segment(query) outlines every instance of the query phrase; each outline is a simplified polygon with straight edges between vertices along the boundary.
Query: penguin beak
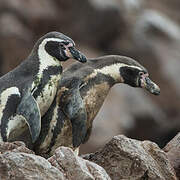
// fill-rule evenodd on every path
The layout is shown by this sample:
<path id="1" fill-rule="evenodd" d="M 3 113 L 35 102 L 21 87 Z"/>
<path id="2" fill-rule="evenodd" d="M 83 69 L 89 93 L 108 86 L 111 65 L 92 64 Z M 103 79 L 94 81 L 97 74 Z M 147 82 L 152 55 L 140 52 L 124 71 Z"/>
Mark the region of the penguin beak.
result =
<path id="1" fill-rule="evenodd" d="M 80 62 L 84 63 L 88 60 L 87 59 L 84 54 L 83 54 L 74 47 L 68 47 L 68 52 L 66 51 L 67 52 L 66 55 L 70 58 L 72 58 L 78 60 Z"/>
<path id="2" fill-rule="evenodd" d="M 160 93 L 160 88 L 157 86 L 159 85 L 157 85 L 147 76 L 142 78 L 141 78 L 140 82 L 141 80 L 141 87 L 146 89 L 147 90 L 151 93 L 155 95 L 159 95 Z"/>

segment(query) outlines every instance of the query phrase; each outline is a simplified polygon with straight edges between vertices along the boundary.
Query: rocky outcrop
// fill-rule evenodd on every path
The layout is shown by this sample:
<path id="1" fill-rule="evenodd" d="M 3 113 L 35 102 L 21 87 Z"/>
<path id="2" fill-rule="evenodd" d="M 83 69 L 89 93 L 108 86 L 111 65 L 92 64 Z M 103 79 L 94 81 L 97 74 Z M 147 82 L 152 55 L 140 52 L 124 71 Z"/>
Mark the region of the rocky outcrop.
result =
<path id="1" fill-rule="evenodd" d="M 180 176 L 179 166 L 180 164 L 179 157 L 180 132 L 172 141 L 168 143 L 164 150 L 160 149 L 156 144 L 150 141 L 141 141 L 128 138 L 123 135 L 116 136 L 97 152 L 85 155 L 81 157 L 76 155 L 70 148 L 64 147 L 59 147 L 55 152 L 55 154 L 48 159 L 35 155 L 34 152 L 26 148 L 23 142 L 4 143 L 0 143 L 0 179 L 5 180 L 13 179 L 16 180 L 28 180 L 41 179 L 73 180 L 77 179 L 86 180 L 112 180 L 147 180 L 177 180 Z"/>
<path id="2" fill-rule="evenodd" d="M 56 179 L 58 180 L 65 179 L 63 175 L 58 169 L 54 167 L 45 159 L 39 156 L 34 155 L 34 153 L 26 148 L 24 144 L 20 142 L 16 142 L 12 143 L 1 143 L 0 146 L 0 153 L 1 151 L 0 158 L 0 179 L 3 180 L 8 180 L 12 179 L 17 180 L 24 180 L 43 179 L 47 179 L 52 180 Z"/>
<path id="3" fill-rule="evenodd" d="M 94 163 L 87 160 L 85 160 L 78 156 L 69 148 L 63 147 L 59 147 L 61 148 L 58 148 L 53 156 L 48 159 L 49 162 L 54 166 L 60 170 L 64 174 L 67 179 L 77 179 L 86 180 L 91 179 L 106 180 L 110 180 L 110 177 L 109 177 L 104 169 L 98 165 Z"/>
<path id="4" fill-rule="evenodd" d="M 118 135 L 120 136 L 116 136 L 100 150 L 94 153 L 86 155 L 82 157 L 86 159 L 94 162 L 103 167 L 113 180 L 126 179 L 136 179 L 140 180 L 140 179 L 163 180 L 177 180 L 174 170 L 171 165 L 165 152 L 158 147 L 155 143 L 148 141 L 141 141 L 130 139 L 122 135 Z"/>
<path id="5" fill-rule="evenodd" d="M 70 148 L 62 147 L 58 148 L 53 156 L 47 160 L 40 156 L 35 155 L 32 151 L 26 148 L 24 143 L 20 142 L 15 142 L 11 143 L 0 143 L 0 180 L 8 180 L 12 179 L 17 180 L 28 180 L 41 179 L 46 180 L 44 179 L 53 180 L 74 180 L 72 179 L 92 180 L 96 179 L 101 180 L 110 180 L 110 178 L 104 169 L 98 165 L 92 162 L 83 159 L 75 154 Z"/>

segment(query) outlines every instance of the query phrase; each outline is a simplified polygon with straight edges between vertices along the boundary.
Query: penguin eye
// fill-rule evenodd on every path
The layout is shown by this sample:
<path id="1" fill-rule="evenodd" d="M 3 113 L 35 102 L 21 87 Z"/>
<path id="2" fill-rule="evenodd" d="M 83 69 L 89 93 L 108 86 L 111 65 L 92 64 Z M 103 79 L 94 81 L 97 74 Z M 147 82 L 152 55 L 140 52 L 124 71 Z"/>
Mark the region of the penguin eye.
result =
<path id="1" fill-rule="evenodd" d="M 65 49 L 64 44 L 60 43 L 59 45 L 62 50 L 65 50 L 66 48 Z"/>
<path id="2" fill-rule="evenodd" d="M 141 71 L 142 72 L 139 72 L 140 77 L 141 76 L 145 73 Z"/>

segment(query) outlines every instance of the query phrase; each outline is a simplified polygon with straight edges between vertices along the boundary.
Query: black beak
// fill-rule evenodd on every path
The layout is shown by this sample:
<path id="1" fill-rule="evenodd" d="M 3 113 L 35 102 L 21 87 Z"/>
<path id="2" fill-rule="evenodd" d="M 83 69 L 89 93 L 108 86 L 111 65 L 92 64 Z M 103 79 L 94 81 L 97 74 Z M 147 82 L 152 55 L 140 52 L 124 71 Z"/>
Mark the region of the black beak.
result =
<path id="1" fill-rule="evenodd" d="M 149 91 L 151 93 L 155 95 L 159 95 L 160 93 L 160 87 L 159 89 L 158 85 L 155 84 L 149 77 L 145 77 L 144 81 L 141 83 L 145 85 L 142 86 Z"/>
<path id="2" fill-rule="evenodd" d="M 88 60 L 87 59 L 84 54 L 83 54 L 74 47 L 69 47 L 69 52 L 70 50 L 71 56 L 72 58 L 78 60 L 80 62 L 84 63 Z"/>

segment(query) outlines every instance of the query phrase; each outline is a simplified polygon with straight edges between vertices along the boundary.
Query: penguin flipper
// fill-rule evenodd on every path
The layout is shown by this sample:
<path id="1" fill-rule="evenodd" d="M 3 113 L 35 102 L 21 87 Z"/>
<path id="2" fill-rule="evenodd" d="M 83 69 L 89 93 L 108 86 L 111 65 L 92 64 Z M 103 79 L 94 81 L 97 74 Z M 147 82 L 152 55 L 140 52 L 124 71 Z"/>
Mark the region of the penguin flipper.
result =
<path id="1" fill-rule="evenodd" d="M 36 101 L 32 95 L 30 91 L 27 91 L 22 98 L 20 104 L 18 105 L 16 113 L 19 115 L 22 115 L 25 119 L 26 123 L 27 123 L 31 134 L 32 142 L 34 143 L 37 139 L 40 133 L 41 127 L 41 117 L 39 107 Z"/>
<path id="2" fill-rule="evenodd" d="M 78 115 L 74 118 L 71 119 L 72 125 L 73 141 L 73 146 L 76 147 L 81 146 L 79 145 L 83 143 L 86 136 L 87 126 L 86 121 L 87 123 L 87 116 L 85 111 L 83 110 L 85 109 L 80 109 Z"/>
<path id="3" fill-rule="evenodd" d="M 87 115 L 86 110 L 84 105 L 83 100 L 80 94 L 79 87 L 80 89 L 81 81 L 79 80 L 74 79 L 71 82 L 71 86 L 73 87 L 69 89 L 65 95 L 65 101 L 63 106 L 63 110 L 67 117 L 71 120 L 72 126 L 73 141 L 73 145 L 74 147 L 78 147 L 83 142 L 86 135 L 87 129 Z"/>

